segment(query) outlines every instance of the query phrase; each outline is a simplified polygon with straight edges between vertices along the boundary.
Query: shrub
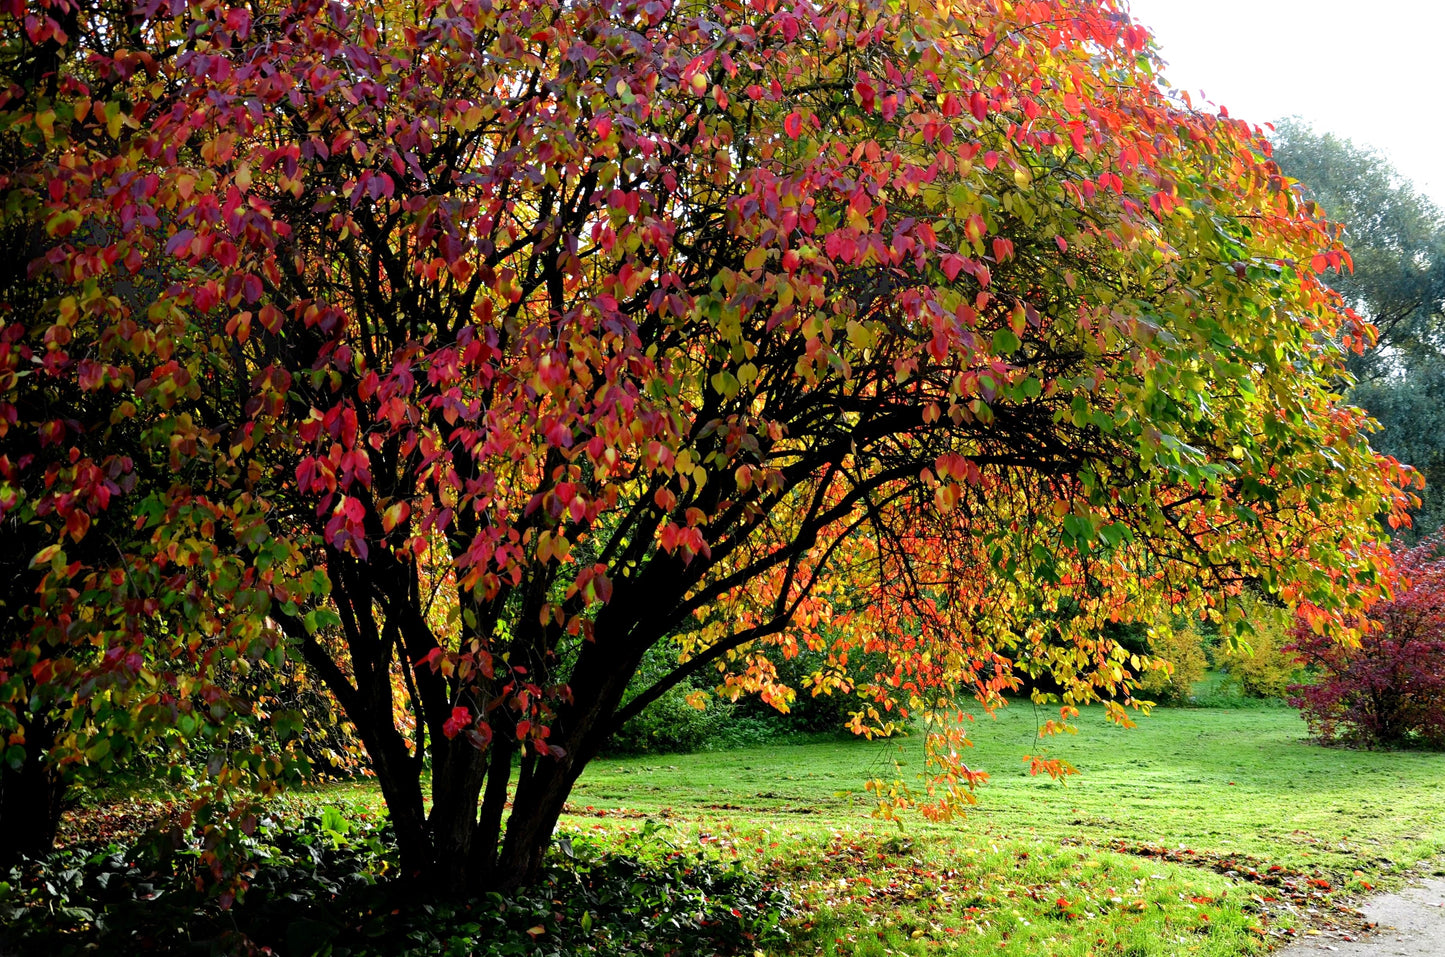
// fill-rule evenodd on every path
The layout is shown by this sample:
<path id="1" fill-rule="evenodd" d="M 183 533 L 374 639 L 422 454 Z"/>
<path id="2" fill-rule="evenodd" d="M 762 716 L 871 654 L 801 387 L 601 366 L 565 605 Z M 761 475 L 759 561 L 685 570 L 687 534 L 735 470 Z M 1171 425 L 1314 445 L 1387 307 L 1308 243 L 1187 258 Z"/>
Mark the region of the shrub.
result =
<path id="1" fill-rule="evenodd" d="M 784 713 L 754 694 L 744 694 L 732 701 L 709 680 L 717 675 L 710 670 L 669 690 L 616 731 L 603 752 L 610 754 L 684 753 L 701 750 L 722 750 L 830 735 L 845 735 L 851 715 L 870 704 L 867 689 L 889 665 L 885 653 L 852 654 L 844 670 L 849 689 L 814 694 L 812 675 L 828 669 L 827 653 L 803 648 L 790 657 L 777 648 L 762 649 L 775 670 L 780 684 L 798 689 Z M 673 648 L 660 646 L 649 650 L 626 695 L 627 702 L 648 688 L 675 664 Z"/>
<path id="2" fill-rule="evenodd" d="M 877 703 L 867 690 L 876 683 L 885 681 L 893 666 L 885 653 L 855 651 L 849 654 L 847 665 L 829 664 L 827 652 L 801 647 L 796 654 L 786 655 L 777 647 L 766 651 L 780 683 L 797 690 L 783 713 L 754 694 L 742 697 L 737 701 L 737 718 L 751 719 L 764 727 L 771 728 L 773 737 L 790 737 L 843 732 L 854 713 Z M 814 678 L 824 672 L 845 679 L 844 685 L 824 692 Z"/>
<path id="3" fill-rule="evenodd" d="M 1159 669 L 1146 671 L 1139 679 L 1138 684 L 1143 696 L 1165 704 L 1183 704 L 1191 702 L 1193 685 L 1204 677 L 1207 662 L 1203 647 L 1205 638 L 1198 625 L 1190 622 L 1175 628 L 1159 630 L 1150 637 L 1147 651 L 1151 656 L 1168 662 L 1173 667 L 1169 670 Z"/>
<path id="4" fill-rule="evenodd" d="M 701 750 L 727 728 L 733 705 L 685 683 L 671 689 L 622 726 L 612 737 L 605 751 L 611 754 L 686 753 Z M 694 702 L 704 704 L 701 709 Z"/>
<path id="5" fill-rule="evenodd" d="M 1245 696 L 1256 698 L 1284 698 L 1292 684 L 1297 681 L 1301 670 L 1298 658 L 1294 653 L 1286 650 L 1292 639 L 1292 620 L 1287 610 L 1248 593 L 1240 601 L 1244 617 L 1254 631 L 1246 640 L 1236 643 L 1222 639 L 1214 648 L 1215 664 L 1228 672 L 1228 682 Z"/>
<path id="6" fill-rule="evenodd" d="M 1303 617 L 1296 620 L 1290 649 L 1297 653 L 1318 677 L 1313 684 L 1291 686 L 1291 704 L 1300 709 L 1312 732 L 1320 740 L 1368 747 L 1445 746 L 1445 533 L 1438 532 L 1411 548 L 1400 548 L 1395 555 L 1394 598 L 1376 604 L 1369 610 L 1364 635 L 1358 645 L 1347 646 L 1313 630 Z"/>
<path id="7" fill-rule="evenodd" d="M 706 692 L 706 676 L 697 676 L 673 687 L 639 713 L 624 723 L 611 737 L 603 751 L 609 754 L 683 753 L 701 750 L 727 723 L 732 705 Z M 677 664 L 677 649 L 669 642 L 649 648 L 628 686 L 623 702 L 630 702 L 667 675 Z"/>

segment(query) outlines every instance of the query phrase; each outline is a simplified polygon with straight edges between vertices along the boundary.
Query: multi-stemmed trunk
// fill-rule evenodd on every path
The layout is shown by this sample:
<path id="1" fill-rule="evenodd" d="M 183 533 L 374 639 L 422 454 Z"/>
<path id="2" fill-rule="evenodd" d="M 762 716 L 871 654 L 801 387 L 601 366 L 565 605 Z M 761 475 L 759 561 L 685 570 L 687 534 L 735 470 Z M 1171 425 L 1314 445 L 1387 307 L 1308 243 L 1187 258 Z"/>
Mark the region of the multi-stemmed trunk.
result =
<path id="1" fill-rule="evenodd" d="M 24 724 L 25 740 L 23 757 L 18 767 L 0 762 L 0 869 L 8 868 L 23 858 L 39 859 L 49 853 L 54 846 L 63 809 L 65 789 L 63 777 L 47 759 L 54 744 L 55 729 L 49 722 L 38 720 Z"/>
<path id="2" fill-rule="evenodd" d="M 393 723 L 389 680 L 382 671 L 370 670 L 355 683 L 337 684 L 338 697 L 363 742 L 395 830 L 403 880 L 436 893 L 467 894 L 526 885 L 539 876 L 549 844 L 572 789 L 585 766 L 600 751 L 611 731 L 630 679 L 650 641 L 638 640 L 639 623 L 611 608 L 602 614 L 599 626 L 615 625 L 629 639 L 608 644 L 602 634 L 582 647 L 571 671 L 568 696 L 552 723 L 547 755 L 525 752 L 504 720 L 497 720 L 492 741 L 480 749 L 465 734 L 450 737 L 426 731 L 438 725 L 426 708 L 418 723 L 424 752 L 408 742 Z M 430 756 L 430 807 L 425 806 L 426 778 L 421 753 Z M 341 672 L 323 666 L 319 670 L 334 683 L 343 680 Z M 419 686 L 435 679 L 434 674 L 417 674 Z"/>

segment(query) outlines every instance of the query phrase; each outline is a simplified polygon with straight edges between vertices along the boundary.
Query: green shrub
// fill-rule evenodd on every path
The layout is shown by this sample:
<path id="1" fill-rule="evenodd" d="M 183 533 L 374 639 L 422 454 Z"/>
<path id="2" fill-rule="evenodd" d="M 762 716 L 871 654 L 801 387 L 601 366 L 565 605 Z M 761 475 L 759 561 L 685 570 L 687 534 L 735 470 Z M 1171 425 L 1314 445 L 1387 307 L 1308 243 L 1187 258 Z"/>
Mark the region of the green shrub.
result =
<path id="1" fill-rule="evenodd" d="M 826 666 L 826 652 L 805 650 L 790 658 L 775 649 L 768 650 L 780 682 L 797 692 L 786 713 L 755 697 L 746 695 L 733 702 L 717 694 L 712 685 L 717 673 L 710 670 L 669 690 L 614 734 L 604 754 L 684 753 L 701 750 L 722 750 L 817 737 L 821 735 L 843 735 L 852 713 L 863 707 L 855 693 L 811 694 L 808 678 Z M 658 647 L 651 649 L 629 687 L 625 702 L 637 697 L 675 666 L 673 649 Z M 884 654 L 856 654 L 850 657 L 846 675 L 856 686 L 870 682 L 887 662 Z"/>
<path id="2" fill-rule="evenodd" d="M 1169 662 L 1172 670 L 1156 669 L 1146 671 L 1139 679 L 1139 691 L 1142 696 L 1162 703 L 1175 705 L 1190 703 L 1193 697 L 1193 686 L 1204 677 L 1207 661 L 1204 649 L 1206 638 L 1201 628 L 1193 622 L 1185 622 L 1176 627 L 1158 630 L 1150 638 L 1147 651 L 1151 656 Z"/>
<path id="3" fill-rule="evenodd" d="M 1297 683 L 1300 667 L 1294 654 L 1282 650 L 1291 640 L 1292 620 L 1287 610 L 1252 594 L 1245 594 L 1239 602 L 1245 619 L 1254 631 L 1243 640 L 1233 642 L 1222 637 L 1212 650 L 1216 666 L 1227 672 L 1229 682 L 1244 696 L 1255 698 L 1284 699 L 1289 685 Z"/>
<path id="4" fill-rule="evenodd" d="M 603 752 L 610 754 L 685 753 L 701 750 L 716 740 L 733 717 L 734 705 L 710 693 L 707 682 L 711 674 L 697 676 L 670 689 L 623 725 L 612 737 Z M 649 648 L 623 699 L 625 705 L 644 693 L 677 666 L 676 649 L 665 643 Z"/>
<path id="5" fill-rule="evenodd" d="M 685 753 L 702 750 L 727 730 L 732 718 L 733 705 L 691 685 L 682 684 L 671 689 L 626 723 L 613 736 L 605 751 L 612 754 Z M 694 701 L 702 703 L 704 708 L 695 707 Z"/>
<path id="6" fill-rule="evenodd" d="M 796 690 L 796 694 L 785 714 L 755 697 L 744 697 L 737 702 L 739 717 L 753 719 L 762 727 L 771 728 L 774 738 L 844 732 L 853 713 L 865 707 L 855 690 L 873 682 L 882 668 L 891 672 L 892 666 L 884 653 L 851 653 L 844 672 L 856 693 L 837 691 L 813 694 L 809 678 L 827 667 L 827 652 L 803 649 L 790 658 L 775 649 L 768 653 L 781 683 Z"/>

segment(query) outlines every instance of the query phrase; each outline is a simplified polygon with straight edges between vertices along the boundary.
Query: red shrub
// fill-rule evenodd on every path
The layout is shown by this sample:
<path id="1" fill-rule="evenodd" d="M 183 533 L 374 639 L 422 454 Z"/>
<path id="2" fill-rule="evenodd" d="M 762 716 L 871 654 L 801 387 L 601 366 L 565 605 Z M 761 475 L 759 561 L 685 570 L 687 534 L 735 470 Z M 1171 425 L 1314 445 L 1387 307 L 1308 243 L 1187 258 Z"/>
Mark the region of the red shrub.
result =
<path id="1" fill-rule="evenodd" d="M 1411 745 L 1445 746 L 1445 534 L 1444 530 L 1396 554 L 1394 598 L 1374 605 L 1367 614 L 1372 625 L 1358 647 L 1345 647 L 1328 635 L 1315 634 L 1302 619 L 1296 621 L 1290 649 L 1319 677 L 1314 684 L 1290 686 L 1291 704 L 1301 710 L 1313 734 L 1323 741 L 1362 745 L 1369 748 Z"/>

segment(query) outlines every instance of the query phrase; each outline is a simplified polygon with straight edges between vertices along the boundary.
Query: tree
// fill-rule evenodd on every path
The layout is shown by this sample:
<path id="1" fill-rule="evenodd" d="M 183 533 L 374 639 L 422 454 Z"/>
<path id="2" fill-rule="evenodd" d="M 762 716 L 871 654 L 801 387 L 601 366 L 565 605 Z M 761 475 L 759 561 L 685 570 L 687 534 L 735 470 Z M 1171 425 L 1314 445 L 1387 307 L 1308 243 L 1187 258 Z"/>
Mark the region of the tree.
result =
<path id="1" fill-rule="evenodd" d="M 58 288 L 41 310 L 8 321 L 0 417 L 14 433 L 45 435 L 53 420 L 24 406 L 33 390 L 71 384 L 135 430 L 135 488 L 107 504 L 138 518 L 114 557 L 78 560 L 50 503 L 77 480 L 34 483 L 32 462 L 5 461 L 2 518 L 40 538 L 49 608 L 75 607 L 73 584 L 122 567 L 116 590 L 86 598 L 100 609 L 125 608 L 127 587 L 245 661 L 285 642 L 333 692 L 364 744 L 393 819 L 405 874 L 440 886 L 501 887 L 533 876 L 574 781 L 615 728 L 677 684 L 701 674 L 785 706 L 790 696 L 764 650 L 825 652 L 808 691 L 851 685 L 848 661 L 882 653 L 888 663 L 855 687 L 854 730 L 872 734 L 924 719 L 935 775 L 922 787 L 878 788 L 884 811 L 911 804 L 946 814 L 981 777 L 964 764 L 961 697 L 994 704 L 1025 675 L 1050 675 L 1069 706 L 1104 695 L 1120 721 L 1141 659 L 1102 635 L 1101 622 L 1208 604 L 1211 595 L 1255 577 L 1323 622 L 1346 619 L 1374 596 L 1386 554 L 1373 544 L 1375 515 L 1400 512 L 1406 473 L 1373 452 L 1331 385 L 1367 332 L 1317 278 L 1343 256 L 1325 221 L 1303 209 L 1246 123 L 1182 109 L 1158 86 L 1147 33 L 1107 3 L 684 3 L 661 0 L 470 0 L 416 5 L 203 1 L 73 9 L 57 0 L 10 1 L 20 47 L 54 47 L 58 65 L 2 105 L 31 156 L 5 190 L 32 203 L 48 244 L 38 267 Z M 677 665 L 623 707 L 624 692 L 648 649 L 670 642 Z M 147 649 L 155 631 L 136 627 L 124 639 Z"/>
<path id="2" fill-rule="evenodd" d="M 1378 329 L 1379 347 L 1351 358 L 1348 366 L 1361 382 L 1351 391 L 1351 399 L 1369 411 L 1382 427 L 1374 446 L 1419 470 L 1426 481 L 1421 504 L 1413 512 L 1413 527 L 1402 534 L 1415 541 L 1445 524 L 1445 423 L 1440 420 L 1445 401 L 1445 225 L 1438 210 L 1377 154 L 1328 134 L 1319 134 L 1296 121 L 1284 121 L 1274 137 L 1274 157 L 1285 173 L 1307 184 L 1306 196 L 1320 204 L 1330 218 L 1346 225 L 1343 237 L 1352 255 L 1352 265 L 1329 275 L 1328 282 Z"/>
<path id="3" fill-rule="evenodd" d="M 1289 688 L 1298 675 L 1299 667 L 1294 655 L 1285 649 L 1292 637 L 1294 622 L 1289 612 L 1252 594 L 1240 596 L 1239 605 L 1243 621 L 1248 623 L 1248 641 L 1243 643 L 1225 638 L 1214 647 L 1214 662 L 1229 674 L 1227 684 L 1243 696 L 1258 698 L 1285 698 Z"/>
<path id="4" fill-rule="evenodd" d="M 1365 408 L 1380 425 L 1380 432 L 1371 442 L 1380 450 L 1417 469 L 1425 482 L 1419 505 L 1411 509 L 1412 526 L 1399 532 L 1405 542 L 1417 542 L 1445 526 L 1445 359 L 1423 359 L 1412 363 L 1402 374 L 1361 383 L 1351 391 L 1350 398 Z"/>
<path id="5" fill-rule="evenodd" d="M 1378 154 L 1327 133 L 1321 135 L 1295 119 L 1280 122 L 1273 140 L 1274 157 L 1284 173 L 1305 183 L 1305 196 L 1322 207 L 1329 218 L 1344 225 L 1344 238 L 1352 256 L 1350 266 L 1336 270 L 1328 281 L 1350 305 L 1370 319 L 1377 331 L 1380 348 L 1364 352 L 1350 360 L 1353 371 L 1364 380 L 1374 379 L 1445 354 L 1445 227 L 1439 211 Z"/>
<path id="6" fill-rule="evenodd" d="M 101 12 L 66 3 L 28 7 L 5 5 L 0 43 L 0 245 L 0 434 L 0 744 L 0 869 L 50 851 L 71 783 L 89 781 L 147 761 L 170 763 L 173 772 L 197 762 L 210 775 L 209 793 L 223 798 L 239 784 L 264 790 L 304 775 L 308 764 L 291 703 L 310 705 L 291 680 L 274 681 L 285 651 L 246 609 L 247 594 L 233 588 L 255 556 L 226 555 L 203 544 L 215 535 L 215 517 L 175 479 L 189 448 L 184 429 L 137 414 L 135 364 L 111 365 L 116 350 L 152 360 L 167 337 L 145 328 L 144 305 L 164 286 L 164 270 L 131 270 L 122 283 L 99 280 L 116 262 L 107 258 L 104 217 L 83 228 L 85 258 L 51 269 L 76 248 L 58 243 L 81 223 L 71 212 L 49 222 L 45 199 L 64 156 L 102 160 L 98 147 L 117 148 L 122 113 L 135 107 L 134 50 L 146 37 L 142 19 L 120 8 Z M 264 693 L 280 691 L 288 700 L 271 705 Z M 97 297 L 80 309 L 74 293 Z M 233 512 L 225 527 L 240 534 Z M 224 862 L 207 852 L 219 875 Z"/>
<path id="7" fill-rule="evenodd" d="M 1340 643 L 1297 623 L 1294 643 L 1289 647 L 1317 676 L 1312 684 L 1291 686 L 1291 704 L 1301 710 L 1313 734 L 1326 743 L 1347 743 L 1373 748 L 1422 744 L 1436 747 L 1445 746 L 1445 537 L 1438 533 L 1411 547 L 1400 546 L 1394 568 L 1394 596 L 1373 606 L 1368 613 L 1369 623 L 1358 643 Z"/>

